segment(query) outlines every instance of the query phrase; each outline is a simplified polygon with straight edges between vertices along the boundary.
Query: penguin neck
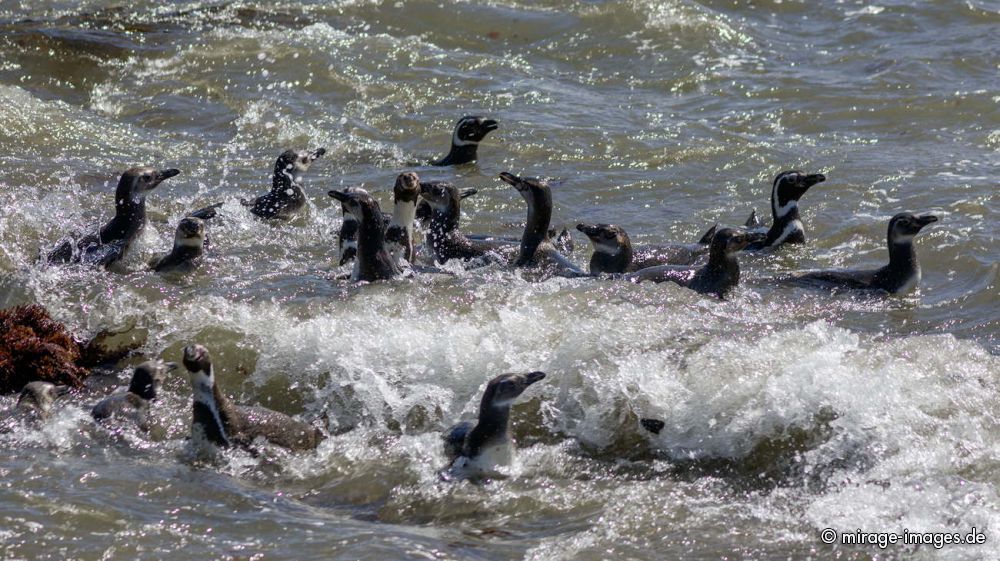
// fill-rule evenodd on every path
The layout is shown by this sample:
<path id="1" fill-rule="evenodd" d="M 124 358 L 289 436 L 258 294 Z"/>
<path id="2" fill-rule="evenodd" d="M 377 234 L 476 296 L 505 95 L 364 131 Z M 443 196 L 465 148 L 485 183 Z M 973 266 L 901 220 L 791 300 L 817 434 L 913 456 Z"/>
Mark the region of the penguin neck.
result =
<path id="1" fill-rule="evenodd" d="M 428 232 L 428 236 L 432 241 L 443 238 L 458 230 L 460 214 L 460 206 L 456 201 L 452 201 L 447 208 L 442 209 L 431 207 L 431 218 Z"/>
<path id="2" fill-rule="evenodd" d="M 890 240 L 888 244 L 889 254 L 889 260 L 888 269 L 897 273 L 908 277 L 914 272 L 919 272 L 919 264 L 911 235 L 908 239 L 902 240 Z"/>
<path id="3" fill-rule="evenodd" d="M 203 253 L 203 245 L 204 241 L 201 239 L 194 240 L 182 239 L 175 239 L 171 254 L 178 258 L 186 260 L 197 258 Z"/>
<path id="4" fill-rule="evenodd" d="M 284 170 L 277 170 L 274 175 L 272 181 L 272 192 L 283 197 L 303 198 L 304 194 L 302 190 L 299 176 Z"/>
<path id="5" fill-rule="evenodd" d="M 118 239 L 130 239 L 137 235 L 144 227 L 146 222 L 145 194 L 137 194 L 120 188 L 116 194 L 116 210 L 115 215 L 109 223 L 100 230 L 101 243 L 106 243 Z"/>
<path id="6" fill-rule="evenodd" d="M 412 231 L 416 213 L 417 204 L 417 200 L 401 200 L 397 198 L 394 203 L 394 207 L 390 225 L 402 227 L 412 236 Z"/>
<path id="7" fill-rule="evenodd" d="M 478 142 L 470 141 L 465 141 L 453 139 L 450 151 L 442 161 L 447 163 L 444 165 L 458 165 L 472 162 L 477 160 L 477 156 Z"/>
<path id="8" fill-rule="evenodd" d="M 207 377 L 200 377 L 192 382 L 193 404 L 193 421 L 192 430 L 194 434 L 199 427 L 203 437 L 217 446 L 227 446 L 231 444 L 230 437 L 236 427 L 236 413 L 235 408 L 220 390 L 215 382 L 211 366 Z"/>
<path id="9" fill-rule="evenodd" d="M 358 220 L 357 249 L 357 260 L 363 260 L 367 263 L 373 263 L 379 253 L 384 251 L 384 236 L 383 221 L 381 217 L 376 215 L 381 213 L 377 208 L 364 208 L 364 217 Z"/>
<path id="10" fill-rule="evenodd" d="M 528 204 L 527 220 L 521 241 L 520 252 L 516 265 L 523 266 L 533 262 L 535 253 L 540 245 L 548 239 L 548 232 L 552 213 L 551 194 L 542 192 L 532 192 Z"/>
<path id="11" fill-rule="evenodd" d="M 150 401 L 156 398 L 156 388 L 154 382 L 151 380 L 137 380 L 133 378 L 128 389 L 128 393 L 131 393 L 144 400 Z"/>
<path id="12" fill-rule="evenodd" d="M 724 248 L 712 248 L 708 263 L 703 267 L 703 272 L 712 276 L 720 276 L 723 278 L 734 278 L 738 281 L 740 274 L 739 263 L 735 253 L 731 252 L 727 252 Z"/>
<path id="13" fill-rule="evenodd" d="M 510 407 L 509 403 L 501 405 L 489 403 L 484 399 L 480 407 L 479 419 L 472 432 L 474 453 L 478 447 L 489 442 L 505 438 L 509 427 Z"/>
<path id="14" fill-rule="evenodd" d="M 619 246 L 616 251 L 609 251 L 609 248 L 602 248 L 595 246 L 595 249 L 591 257 L 589 266 L 591 274 L 614 273 L 625 273 L 632 261 L 633 253 L 630 245 Z"/>

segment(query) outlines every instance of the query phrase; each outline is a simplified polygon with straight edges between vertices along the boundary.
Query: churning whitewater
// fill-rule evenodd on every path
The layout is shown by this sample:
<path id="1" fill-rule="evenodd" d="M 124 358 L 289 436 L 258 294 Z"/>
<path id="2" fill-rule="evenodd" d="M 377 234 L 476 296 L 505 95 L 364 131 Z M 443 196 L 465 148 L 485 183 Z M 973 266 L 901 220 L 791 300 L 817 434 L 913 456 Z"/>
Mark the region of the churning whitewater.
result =
<path id="1" fill-rule="evenodd" d="M 5 559 L 530 559 L 1000 559 L 1000 314 L 997 169 L 1000 153 L 995 33 L 1000 11 L 988 2 L 884 2 L 542 1 L 136 2 L 50 0 L 0 7 L 0 310 L 36 303 L 83 340 L 130 340 L 135 350 L 93 373 L 79 389 L 32 385 L 27 393 L 0 395 L 0 554 Z M 844 544 L 844 535 L 906 532 L 982 536 L 982 543 L 913 545 Z M 719 269 L 704 268 L 713 246 L 695 243 L 716 224 Z M 398 266 L 411 244 L 424 261 Z M 477 250 L 475 268 L 452 255 Z M 671 268 L 641 273 L 638 261 Z"/>

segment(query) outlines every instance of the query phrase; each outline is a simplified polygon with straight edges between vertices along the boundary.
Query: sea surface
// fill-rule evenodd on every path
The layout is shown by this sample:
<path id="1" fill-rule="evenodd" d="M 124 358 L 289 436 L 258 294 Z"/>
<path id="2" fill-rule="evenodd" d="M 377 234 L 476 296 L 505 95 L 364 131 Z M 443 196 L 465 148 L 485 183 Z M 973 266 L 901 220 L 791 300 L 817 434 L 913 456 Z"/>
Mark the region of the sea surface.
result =
<path id="1" fill-rule="evenodd" d="M 0 10 L 0 307 L 38 302 L 82 336 L 122 325 L 148 331 L 146 343 L 99 386 L 61 402 L 55 420 L 0 437 L 0 558 L 7 560 L 329 560 L 1000 559 L 1000 180 L 1000 4 L 992 0 L 863 1 L 505 0 L 149 2 L 4 0 Z M 635 243 L 694 241 L 712 223 L 741 225 L 752 209 L 768 220 L 771 179 L 786 168 L 828 175 L 801 200 L 808 244 L 741 258 L 744 282 L 729 301 L 717 301 L 679 287 L 559 278 L 544 280 L 499 266 L 358 286 L 339 280 L 334 238 L 342 217 L 327 190 L 361 184 L 388 206 L 394 177 L 404 169 L 480 192 L 464 202 L 464 231 L 518 236 L 525 204 L 497 175 L 503 171 L 551 179 L 555 225 L 610 221 L 627 229 Z M 218 383 L 241 403 L 257 403 L 313 421 L 333 435 L 314 453 L 230 451 L 213 465 L 189 455 L 190 388 L 182 372 L 167 381 L 151 435 L 94 427 L 88 409 L 142 359 L 179 360 L 182 347 L 197 341 L 214 351 Z M 474 415 L 487 380 L 501 372 L 547 371 L 548 377 L 521 396 L 511 414 L 520 454 L 506 476 L 484 484 L 439 481 L 445 458 L 438 433 L 453 422 Z M 150 223 L 129 262 L 115 271 L 38 266 L 37 255 L 70 231 L 95 228 L 111 216 L 117 176 L 135 164 L 182 169 L 148 197 Z M 936 212 L 942 218 L 915 239 L 924 275 L 918 294 L 905 298 L 870 297 L 775 285 L 769 278 L 799 269 L 883 265 L 887 219 L 899 211 Z M 307 174 L 308 212 L 287 224 L 253 220 L 238 201 L 265 192 L 280 151 L 318 147 L 328 150 Z M 176 280 L 147 271 L 146 261 L 170 248 L 174 226 L 188 211 L 220 200 L 225 203 L 209 228 L 211 252 L 196 274 Z M 984 532 L 983 546 L 826 546 L 819 537 L 827 527 L 842 532 Z M 455 120 L 470 113 L 497 118 L 501 127 L 482 143 L 479 163 L 450 169 L 424 165 L 446 152 Z M 573 261 L 586 264 L 590 244 L 576 231 Z M 655 438 L 637 423 L 645 415 L 667 424 Z"/>

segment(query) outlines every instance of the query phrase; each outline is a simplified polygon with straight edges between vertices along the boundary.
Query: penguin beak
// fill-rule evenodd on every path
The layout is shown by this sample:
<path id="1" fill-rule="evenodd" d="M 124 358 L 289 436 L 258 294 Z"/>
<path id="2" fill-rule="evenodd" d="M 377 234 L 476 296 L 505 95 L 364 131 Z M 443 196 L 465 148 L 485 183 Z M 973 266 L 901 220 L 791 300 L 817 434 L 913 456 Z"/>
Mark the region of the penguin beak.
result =
<path id="1" fill-rule="evenodd" d="M 171 168 L 171 169 L 160 170 L 157 174 L 157 182 L 160 182 L 171 177 L 178 176 L 181 172 L 180 170 Z"/>
<path id="2" fill-rule="evenodd" d="M 499 123 L 495 120 L 487 119 L 482 122 L 482 126 L 484 130 L 488 132 L 495 130 L 499 128 Z"/>
<path id="3" fill-rule="evenodd" d="M 928 225 L 939 221 L 939 219 L 936 215 L 930 214 L 924 214 L 916 217 L 916 221 L 918 225 L 922 228 Z"/>
<path id="4" fill-rule="evenodd" d="M 499 175 L 500 179 L 506 183 L 514 187 L 519 191 L 523 190 L 526 188 L 521 178 L 517 176 L 507 172 L 501 172 Z"/>
<path id="5" fill-rule="evenodd" d="M 575 228 L 586 235 L 590 238 L 592 238 L 598 235 L 600 231 L 596 226 L 592 226 L 580 223 Z"/>
<path id="6" fill-rule="evenodd" d="M 328 195 L 341 202 L 342 203 L 346 202 L 350 199 L 350 195 L 347 193 L 335 190 L 328 191 Z"/>
<path id="7" fill-rule="evenodd" d="M 314 161 L 325 154 L 326 152 L 325 148 L 322 147 L 310 153 L 309 158 L 310 162 Z"/>
<path id="8" fill-rule="evenodd" d="M 821 174 L 813 174 L 805 176 L 802 180 L 802 185 L 804 188 L 808 188 L 812 186 L 825 181 L 826 179 L 825 175 Z"/>
<path id="9" fill-rule="evenodd" d="M 528 373 L 524 375 L 526 385 L 531 385 L 545 378 L 546 374 L 543 372 L 537 371 Z"/>

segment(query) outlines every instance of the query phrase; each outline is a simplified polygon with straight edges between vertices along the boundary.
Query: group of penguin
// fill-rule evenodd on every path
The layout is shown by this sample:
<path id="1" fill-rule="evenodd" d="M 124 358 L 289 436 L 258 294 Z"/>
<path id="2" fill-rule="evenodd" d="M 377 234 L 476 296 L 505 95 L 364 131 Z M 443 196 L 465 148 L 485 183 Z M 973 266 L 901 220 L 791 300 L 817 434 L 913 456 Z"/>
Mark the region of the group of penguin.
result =
<path id="1" fill-rule="evenodd" d="M 527 221 L 519 239 L 465 233 L 460 229 L 461 201 L 476 193 L 442 181 L 422 181 L 415 172 L 400 173 L 393 187 L 393 213 L 384 213 L 371 193 L 357 187 L 328 191 L 341 204 L 343 219 L 337 241 L 339 265 L 353 264 L 349 279 L 356 282 L 376 282 L 422 271 L 442 271 L 434 266 L 458 259 L 468 268 L 498 262 L 547 270 L 562 276 L 624 279 L 630 281 L 670 282 L 723 299 L 740 281 L 739 252 L 772 250 L 786 244 L 801 244 L 807 240 L 798 207 L 800 198 L 813 186 L 826 180 L 824 175 L 785 170 L 774 178 L 771 194 L 772 225 L 763 228 L 753 213 L 741 229 L 712 226 L 698 242 L 633 246 L 625 230 L 614 224 L 578 224 L 577 229 L 588 237 L 594 249 L 586 271 L 563 254 L 573 250 L 569 232 L 551 230 L 552 196 L 547 181 L 503 172 L 499 179 L 515 188 L 527 204 Z M 237 446 L 250 447 L 259 439 L 293 450 L 315 449 L 325 437 L 323 430 L 270 409 L 234 405 L 216 384 L 208 349 L 196 344 L 183 349 L 183 365 L 188 371 L 193 397 L 191 441 L 211 448 Z M 497 375 L 486 386 L 477 421 L 461 423 L 447 431 L 444 437 L 450 460 L 448 473 L 487 474 L 510 462 L 514 448 L 507 431 L 512 401 L 545 376 L 542 372 Z M 163 181 L 179 174 L 179 170 L 142 167 L 127 170 L 116 188 L 115 216 L 96 232 L 65 238 L 43 257 L 49 263 L 81 263 L 107 267 L 125 258 L 146 223 L 145 197 Z M 900 212 L 888 224 L 889 264 L 874 270 L 807 271 L 786 276 L 778 281 L 904 294 L 916 289 L 921 274 L 913 244 L 914 235 L 939 218 L 931 214 Z M 286 150 L 275 162 L 271 191 L 252 200 L 241 201 L 253 215 L 265 220 L 288 220 L 307 206 L 302 175 L 326 152 L 322 148 L 311 151 Z M 136 367 L 129 387 L 102 400 L 91 410 L 95 420 L 124 419 L 148 429 L 150 406 L 167 374 L 177 363 L 150 360 Z M 149 267 L 159 272 L 192 272 L 205 252 L 205 221 L 214 217 L 220 203 L 190 213 L 178 223 L 172 252 L 153 260 Z M 495 120 L 469 115 L 457 121 L 448 155 L 431 165 L 446 166 L 475 162 L 479 143 L 499 125 Z M 26 385 L 13 411 L 0 421 L 0 433 L 13 422 L 45 418 L 65 388 L 40 381 Z M 641 425 L 655 434 L 663 429 L 663 422 L 643 418 Z M 418 225 L 426 240 L 422 247 L 415 244 Z"/>

